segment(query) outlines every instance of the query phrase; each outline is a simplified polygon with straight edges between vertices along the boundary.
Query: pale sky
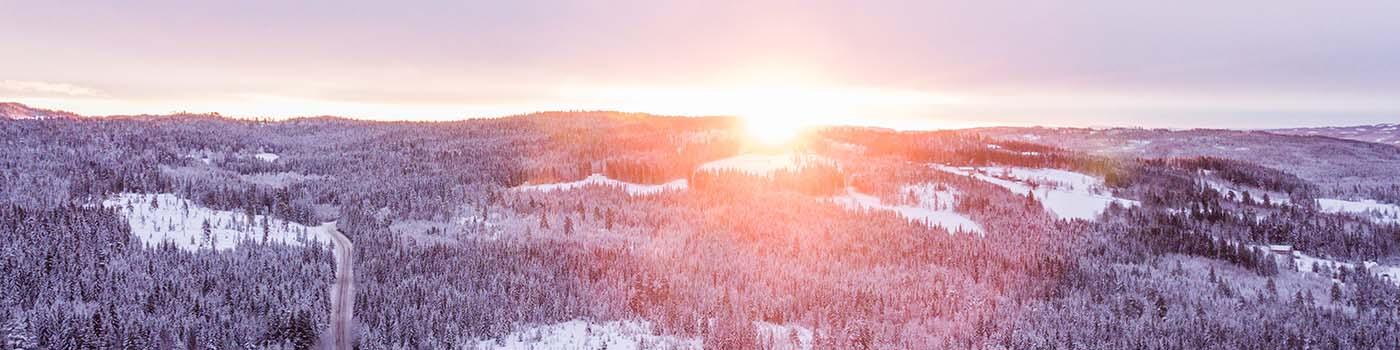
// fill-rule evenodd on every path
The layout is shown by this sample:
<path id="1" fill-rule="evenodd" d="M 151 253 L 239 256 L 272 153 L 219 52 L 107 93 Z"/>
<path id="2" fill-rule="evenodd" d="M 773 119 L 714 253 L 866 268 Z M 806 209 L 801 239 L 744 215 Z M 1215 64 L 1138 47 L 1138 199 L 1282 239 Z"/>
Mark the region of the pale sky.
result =
<path id="1" fill-rule="evenodd" d="M 1198 127 L 1269 127 L 1361 124 L 1400 121 L 1400 0 L 1312 1 L 850 1 L 396 1 L 12 1 L 0 2 L 0 99 L 94 115 L 191 111 L 267 117 L 334 115 L 363 118 L 440 120 L 497 116 L 543 110 L 601 109 L 688 115 L 725 114 L 798 123 L 864 124 L 908 129 L 1000 125 Z"/>

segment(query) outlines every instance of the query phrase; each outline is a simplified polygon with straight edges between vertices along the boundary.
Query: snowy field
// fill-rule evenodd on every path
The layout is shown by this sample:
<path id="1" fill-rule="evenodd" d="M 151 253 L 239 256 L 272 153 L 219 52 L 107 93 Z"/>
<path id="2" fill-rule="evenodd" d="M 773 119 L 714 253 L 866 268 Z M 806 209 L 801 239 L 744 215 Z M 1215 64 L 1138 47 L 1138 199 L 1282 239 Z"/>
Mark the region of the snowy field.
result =
<path id="1" fill-rule="evenodd" d="M 1357 201 L 1352 201 L 1333 199 L 1318 199 L 1318 204 L 1321 210 L 1325 212 L 1336 213 L 1349 213 L 1358 214 L 1372 219 L 1378 222 L 1400 223 L 1400 206 L 1391 204 L 1379 203 L 1373 200 Z"/>
<path id="2" fill-rule="evenodd" d="M 1266 204 L 1275 205 L 1286 205 L 1291 204 L 1291 200 L 1286 193 L 1273 193 L 1258 189 L 1247 190 L 1251 195 L 1252 200 L 1263 203 L 1266 193 L 1269 200 Z M 1236 188 L 1225 181 L 1219 180 L 1215 178 L 1207 178 L 1203 180 L 1205 185 L 1224 195 L 1231 192 L 1235 193 L 1235 200 L 1242 202 L 1245 191 Z M 1215 172 L 1207 170 L 1202 170 L 1199 174 L 1209 177 Z"/>
<path id="3" fill-rule="evenodd" d="M 314 240 L 329 244 L 331 240 L 327 230 L 330 224 L 310 227 L 262 215 L 249 216 L 244 212 L 216 210 L 203 207 L 172 194 L 149 194 L 123 193 L 103 201 L 103 207 L 118 209 L 127 219 L 132 232 L 146 245 L 154 246 L 167 241 L 182 249 L 188 250 L 209 249 L 232 249 L 242 242 L 273 243 L 293 245 L 303 245 Z M 206 236 L 203 228 L 207 220 L 211 233 Z"/>
<path id="4" fill-rule="evenodd" d="M 472 349 L 506 349 L 511 350 L 542 349 L 598 349 L 621 350 L 656 349 L 703 349 L 700 338 L 688 338 L 660 335 L 655 335 L 649 323 L 642 321 L 612 321 L 604 323 L 594 323 L 581 320 L 573 320 L 568 322 L 522 328 L 515 331 L 501 338 L 478 341 Z"/>
<path id="5" fill-rule="evenodd" d="M 1269 197 L 1268 204 L 1273 205 L 1286 205 L 1291 204 L 1291 200 L 1285 194 L 1275 193 L 1268 193 L 1264 191 L 1248 191 L 1251 195 L 1251 200 L 1263 203 L 1265 198 L 1261 195 L 1267 193 Z M 1245 191 L 1239 190 L 1219 181 L 1211 180 L 1205 180 L 1205 184 L 1223 195 L 1231 192 L 1235 193 L 1235 201 L 1243 201 L 1243 195 Z"/>
<path id="6" fill-rule="evenodd" d="M 815 155 L 791 154 L 779 154 L 775 155 L 763 154 L 744 154 L 701 164 L 699 171 L 716 171 L 731 170 L 759 176 L 767 175 L 780 170 L 797 170 L 809 164 L 836 164 L 831 159 Z"/>
<path id="7" fill-rule="evenodd" d="M 1356 269 L 1358 264 L 1331 259 L 1315 257 L 1293 249 L 1289 255 L 1277 252 L 1272 252 L 1282 262 L 1292 261 L 1298 272 L 1313 273 L 1315 264 L 1319 272 L 1335 275 L 1343 267 L 1350 269 Z M 1372 261 L 1365 261 L 1360 264 L 1368 271 L 1384 279 L 1400 285 L 1400 266 L 1385 265 Z M 1252 245 L 1252 247 L 1266 251 L 1271 251 L 1269 246 Z"/>
<path id="8" fill-rule="evenodd" d="M 908 193 L 917 198 L 916 203 L 912 205 L 896 205 L 883 203 L 879 198 L 859 192 L 849 187 L 844 195 L 831 197 L 830 200 L 851 209 L 862 209 L 891 211 L 907 219 L 933 226 L 943 227 L 951 233 L 962 231 L 967 232 L 984 233 L 983 228 L 973 220 L 951 210 L 956 193 L 950 190 L 939 191 L 934 189 L 932 185 L 905 186 L 901 193 Z"/>
<path id="9" fill-rule="evenodd" d="M 609 178 L 600 174 L 594 174 L 582 180 L 570 182 L 517 186 L 516 189 L 522 191 L 540 191 L 544 192 L 565 191 L 585 187 L 590 185 L 620 188 L 629 194 L 634 196 L 655 194 L 666 191 L 687 189 L 688 185 L 686 179 L 678 179 L 663 184 L 653 185 L 631 183 Z"/>
<path id="10" fill-rule="evenodd" d="M 703 338 L 659 335 L 647 321 L 615 321 L 597 323 L 580 320 L 574 320 L 556 324 L 522 327 L 504 337 L 477 341 L 471 349 L 500 349 L 513 350 L 536 349 L 541 350 L 598 349 L 621 350 L 652 349 L 703 349 Z M 764 322 L 753 322 L 760 348 L 776 350 L 811 350 L 814 332 L 802 326 L 776 324 Z"/>
<path id="11" fill-rule="evenodd" d="M 801 326 L 776 324 L 759 321 L 754 322 L 759 341 L 760 348 L 776 350 L 808 350 L 812 349 L 814 333 L 809 329 Z"/>
<path id="12" fill-rule="evenodd" d="M 280 156 L 276 154 L 272 153 L 259 153 L 254 155 L 254 157 L 260 160 L 268 162 L 274 162 L 280 158 Z"/>
<path id="13" fill-rule="evenodd" d="M 1113 202 L 1123 206 L 1136 206 L 1138 201 L 1112 197 L 1101 179 L 1090 175 L 1055 169 L 1039 169 L 1012 167 L 988 167 L 980 168 L 933 165 L 936 169 L 960 175 L 973 177 L 1008 189 L 1015 193 L 1022 195 L 1032 194 L 1047 209 L 1060 218 L 1093 220 Z"/>

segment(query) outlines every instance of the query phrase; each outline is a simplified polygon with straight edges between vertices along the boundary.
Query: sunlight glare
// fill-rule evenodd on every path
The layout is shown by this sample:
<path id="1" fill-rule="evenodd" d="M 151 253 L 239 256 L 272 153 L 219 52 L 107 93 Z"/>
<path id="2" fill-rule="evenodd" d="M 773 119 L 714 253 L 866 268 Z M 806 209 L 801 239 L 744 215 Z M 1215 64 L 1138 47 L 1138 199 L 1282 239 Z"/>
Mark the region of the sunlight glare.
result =
<path id="1" fill-rule="evenodd" d="M 786 118 L 776 117 L 771 117 L 752 116 L 743 118 L 744 126 L 749 138 L 758 143 L 767 146 L 777 146 L 787 144 L 794 140 L 800 133 L 802 126 L 792 122 Z"/>
<path id="2" fill-rule="evenodd" d="M 673 86 L 582 86 L 561 88 L 560 95 L 567 99 L 584 102 L 582 106 L 598 106 L 626 111 L 681 115 L 716 115 L 740 117 L 751 137 L 762 143 L 783 143 L 798 135 L 803 129 L 821 125 L 869 124 L 870 120 L 898 115 L 929 107 L 963 103 L 962 97 L 935 94 L 919 91 L 872 88 L 784 79 L 769 81 L 746 81 L 715 85 Z"/>

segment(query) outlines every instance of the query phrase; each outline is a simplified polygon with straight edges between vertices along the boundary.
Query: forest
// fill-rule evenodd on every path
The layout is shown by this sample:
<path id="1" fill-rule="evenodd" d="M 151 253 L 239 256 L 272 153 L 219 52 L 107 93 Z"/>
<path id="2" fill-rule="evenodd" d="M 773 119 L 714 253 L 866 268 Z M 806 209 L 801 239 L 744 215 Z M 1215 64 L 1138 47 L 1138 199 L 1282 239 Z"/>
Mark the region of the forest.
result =
<path id="1" fill-rule="evenodd" d="M 330 320 L 335 264 L 327 241 L 286 244 L 245 241 L 230 249 L 186 248 L 148 238 L 183 234 L 165 217 L 143 222 L 104 202 L 123 194 L 170 194 L 194 204 L 182 212 L 212 213 L 202 226 L 205 236 L 238 230 L 242 221 L 313 227 L 331 222 L 354 243 L 354 347 L 358 349 L 503 348 L 514 333 L 575 321 L 588 322 L 590 333 L 610 322 L 642 322 L 649 331 L 634 338 L 678 340 L 636 343 L 645 348 L 812 349 L 1211 349 L 1400 348 L 1400 214 L 1371 209 L 1396 204 L 1396 189 L 1340 177 L 1322 184 L 1281 168 L 1207 154 L 1166 157 L 1114 157 L 1038 142 L 998 139 L 973 130 L 919 132 L 838 126 L 812 131 L 785 150 L 749 144 L 732 117 L 694 118 L 579 110 L 446 122 L 376 122 L 324 117 L 272 121 L 194 114 L 0 121 L 0 349 L 310 349 L 322 344 Z M 715 165 L 740 156 L 780 163 L 773 171 Z M 1065 214 L 1065 198 L 1101 204 L 1090 219 Z M 527 187 L 583 181 L 596 174 L 614 180 L 538 191 Z M 978 230 L 936 224 L 948 216 L 970 219 Z M 647 188 L 681 180 L 685 187 Z"/>

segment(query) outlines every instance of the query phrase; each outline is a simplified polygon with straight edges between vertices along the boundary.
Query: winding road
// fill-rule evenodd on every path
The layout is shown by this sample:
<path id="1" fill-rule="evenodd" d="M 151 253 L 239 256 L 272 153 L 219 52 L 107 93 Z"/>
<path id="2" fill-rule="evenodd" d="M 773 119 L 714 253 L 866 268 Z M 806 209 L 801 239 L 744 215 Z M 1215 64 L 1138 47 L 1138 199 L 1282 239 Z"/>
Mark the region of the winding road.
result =
<path id="1" fill-rule="evenodd" d="M 354 287 L 353 258 L 353 245 L 348 238 L 339 231 L 334 223 L 328 223 L 327 232 L 333 237 L 335 268 L 335 282 L 331 287 L 330 293 L 332 306 L 331 311 L 327 348 L 335 350 L 352 349 L 353 339 L 352 329 L 353 323 Z"/>

